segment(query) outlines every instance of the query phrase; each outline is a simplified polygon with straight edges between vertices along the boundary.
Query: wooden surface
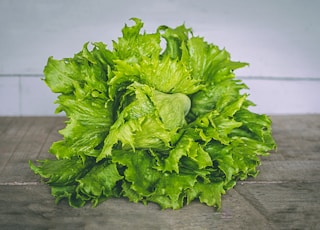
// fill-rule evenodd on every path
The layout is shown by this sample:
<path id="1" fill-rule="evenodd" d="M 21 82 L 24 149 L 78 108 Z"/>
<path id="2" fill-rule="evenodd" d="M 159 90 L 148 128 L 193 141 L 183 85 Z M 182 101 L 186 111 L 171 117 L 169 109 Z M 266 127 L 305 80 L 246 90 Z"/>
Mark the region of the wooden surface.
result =
<path id="1" fill-rule="evenodd" d="M 223 197 L 222 208 L 219 212 L 198 202 L 193 202 L 189 205 L 179 210 L 160 210 L 158 206 L 154 204 L 147 205 L 131 203 L 124 199 L 111 199 L 95 208 L 88 206 L 77 209 L 71 208 L 64 202 L 56 205 L 47 185 L 40 183 L 40 178 L 29 169 L 28 160 L 43 159 L 51 157 L 47 152 L 53 141 L 61 139 L 57 131 L 64 127 L 64 117 L 0 117 L 0 229 L 145 229 L 288 229 L 320 229 L 320 115 L 305 115 L 301 116 L 273 116 L 273 133 L 279 148 L 268 157 L 263 157 L 259 177 L 239 183 Z"/>

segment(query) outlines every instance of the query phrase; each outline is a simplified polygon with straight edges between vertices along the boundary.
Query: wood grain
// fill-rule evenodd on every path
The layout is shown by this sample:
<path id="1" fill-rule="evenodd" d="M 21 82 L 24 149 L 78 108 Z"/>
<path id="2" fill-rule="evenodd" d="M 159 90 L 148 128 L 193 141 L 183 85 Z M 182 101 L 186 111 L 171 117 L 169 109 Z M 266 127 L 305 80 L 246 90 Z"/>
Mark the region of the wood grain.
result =
<path id="1" fill-rule="evenodd" d="M 196 201 L 179 210 L 160 210 L 158 206 L 151 203 L 146 206 L 129 202 L 125 199 L 111 199 L 93 209 L 89 205 L 79 209 L 70 208 L 65 202 L 56 205 L 50 193 L 50 188 L 40 182 L 40 178 L 29 169 L 28 161 L 53 157 L 47 152 L 53 141 L 61 139 L 58 131 L 64 127 L 65 117 L 0 117 L 0 229 L 147 229 L 269 229 L 320 229 L 320 121 L 320 115 L 303 115 L 299 116 L 272 116 L 274 136 L 278 145 L 278 150 L 263 158 L 258 177 L 239 182 L 235 187 L 223 196 L 222 208 L 219 212 Z"/>

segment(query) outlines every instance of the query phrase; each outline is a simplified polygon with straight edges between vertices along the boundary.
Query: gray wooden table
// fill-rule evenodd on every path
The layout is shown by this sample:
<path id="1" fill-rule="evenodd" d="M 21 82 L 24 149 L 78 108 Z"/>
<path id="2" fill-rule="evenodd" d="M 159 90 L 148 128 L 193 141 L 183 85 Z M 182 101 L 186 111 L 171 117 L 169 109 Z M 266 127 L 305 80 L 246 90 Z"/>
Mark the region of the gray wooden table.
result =
<path id="1" fill-rule="evenodd" d="M 124 199 L 111 199 L 95 208 L 88 206 L 77 209 L 71 208 L 64 202 L 56 205 L 47 185 L 40 183 L 40 178 L 29 169 L 28 160 L 43 159 L 50 157 L 47 152 L 53 141 L 61 139 L 57 131 L 64 127 L 64 117 L 0 117 L 0 229 L 145 229 L 268 229 L 320 229 L 320 115 L 305 115 L 301 116 L 272 116 L 274 136 L 278 145 L 278 150 L 267 157 L 263 157 L 259 177 L 239 183 L 223 197 L 222 208 L 219 212 L 198 202 L 193 202 L 189 205 L 179 210 L 160 210 L 158 206 L 154 204 L 147 205 L 131 203 Z"/>

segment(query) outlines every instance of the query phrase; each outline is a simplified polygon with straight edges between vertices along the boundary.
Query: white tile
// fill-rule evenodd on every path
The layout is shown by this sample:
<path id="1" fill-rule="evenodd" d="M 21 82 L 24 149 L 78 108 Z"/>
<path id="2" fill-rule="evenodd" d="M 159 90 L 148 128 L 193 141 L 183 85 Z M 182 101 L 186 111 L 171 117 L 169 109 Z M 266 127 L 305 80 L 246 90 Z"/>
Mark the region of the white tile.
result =
<path id="1" fill-rule="evenodd" d="M 22 74 L 27 73 L 41 73 L 48 57 L 52 55 L 57 58 L 72 57 L 75 52 L 79 52 L 86 41 L 102 41 L 109 44 L 121 34 L 121 30 L 125 23 L 132 24 L 128 18 L 139 16 L 145 23 L 146 32 L 154 32 L 159 25 L 165 24 L 172 27 L 178 26 L 183 23 L 194 29 L 195 35 L 203 36 L 207 40 L 227 49 L 235 60 L 250 62 L 250 67 L 239 70 L 242 76 L 258 76 L 319 77 L 320 26 L 316 23 L 320 21 L 320 1 L 316 0 L 303 1 L 299 0 L 281 1 L 277 0 L 261 1 L 246 0 L 238 1 L 220 1 L 204 0 L 200 1 L 188 0 L 164 0 L 160 1 L 136 0 L 133 5 L 122 0 L 114 1 L 92 0 L 90 5 L 84 0 L 78 0 L 76 5 L 71 1 L 60 0 L 52 1 L 29 0 L 29 1 L 14 0 L 6 1 L 1 0 L 0 5 L 0 26 L 1 30 L 0 45 L 0 73 Z"/>
<path id="2" fill-rule="evenodd" d="M 252 107 L 252 111 L 260 113 L 275 114 L 297 114 L 320 113 L 320 81 L 306 81 L 298 80 L 300 81 L 288 80 L 253 80 L 245 79 L 244 81 L 250 88 L 248 92 L 250 95 L 249 99 L 258 105 L 256 107 Z"/>
<path id="3" fill-rule="evenodd" d="M 253 101 L 257 106 L 250 109 L 256 113 L 276 114 L 297 114 L 320 113 L 320 81 L 284 80 L 247 79 L 242 80 L 251 88 L 246 92 L 250 94 L 249 99 Z M 0 116 L 16 116 L 20 115 L 25 116 L 55 116 L 54 112 L 57 105 L 53 103 L 57 99 L 57 94 L 52 93 L 45 83 L 38 77 L 29 77 L 15 77 L 0 77 Z"/>
<path id="4" fill-rule="evenodd" d="M 29 115 L 31 116 L 35 115 L 36 116 L 51 116 L 55 115 L 54 112 L 57 105 L 53 103 L 57 99 L 57 94 L 52 93 L 48 87 L 43 80 L 39 77 L 21 77 L 21 114 L 25 116 Z"/>
<path id="5" fill-rule="evenodd" d="M 19 95 L 19 77 L 13 77 L 9 76 L 7 77 L 1 76 L 0 79 L 0 116 L 15 116 L 19 115 L 20 111 L 19 110 L 19 104 L 20 106 L 19 100 L 20 96 Z"/>

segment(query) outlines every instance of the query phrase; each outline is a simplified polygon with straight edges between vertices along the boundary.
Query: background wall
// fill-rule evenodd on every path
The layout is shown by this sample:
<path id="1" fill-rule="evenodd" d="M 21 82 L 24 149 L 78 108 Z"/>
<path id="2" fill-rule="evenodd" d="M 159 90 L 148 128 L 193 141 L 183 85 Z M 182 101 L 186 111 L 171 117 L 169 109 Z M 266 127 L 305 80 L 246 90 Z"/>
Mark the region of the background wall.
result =
<path id="1" fill-rule="evenodd" d="M 226 48 L 231 54 L 233 60 L 245 61 L 250 63 L 250 67 L 239 70 L 235 73 L 250 87 L 250 99 L 258 105 L 253 110 L 260 113 L 277 114 L 320 113 L 320 75 L 318 71 L 320 64 L 320 35 L 319 16 L 320 1 L 316 0 L 303 1 L 299 0 L 271 0 L 267 1 L 249 0 L 236 1 L 232 0 L 217 1 L 213 0 L 163 0 L 159 1 L 141 0 L 67 0 L 23 0 L 0 0 L 0 115 L 52 115 L 56 106 L 52 103 L 56 97 L 41 80 L 43 69 L 50 55 L 57 59 L 68 57 L 81 50 L 83 43 L 90 41 L 102 41 L 111 47 L 111 42 L 121 35 L 121 30 L 125 23 L 130 24 L 129 18 L 134 17 L 141 18 L 145 24 L 144 29 L 148 32 L 154 32 L 158 26 L 164 24 L 174 27 L 184 23 L 189 27 L 193 27 L 194 34 L 202 36 L 209 42 Z"/>

